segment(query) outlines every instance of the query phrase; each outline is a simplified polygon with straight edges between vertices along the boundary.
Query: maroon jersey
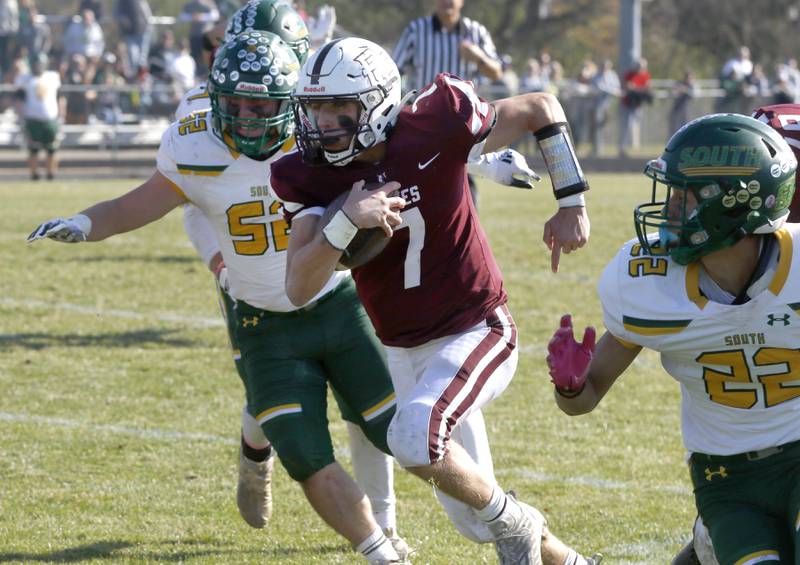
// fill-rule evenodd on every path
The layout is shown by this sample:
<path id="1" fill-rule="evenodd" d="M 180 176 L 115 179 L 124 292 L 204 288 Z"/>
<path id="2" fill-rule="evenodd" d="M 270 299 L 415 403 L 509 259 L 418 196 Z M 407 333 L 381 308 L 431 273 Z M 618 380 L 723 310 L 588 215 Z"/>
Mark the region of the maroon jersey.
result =
<path id="1" fill-rule="evenodd" d="M 768 124 L 779 132 L 791 147 L 796 157 L 800 163 L 800 104 L 778 104 L 760 107 L 753 113 L 753 117 Z M 789 222 L 800 222 L 800 190 L 798 190 L 798 183 L 800 176 L 796 176 L 795 191 L 790 207 Z"/>
<path id="2" fill-rule="evenodd" d="M 385 158 L 379 164 L 354 161 L 347 165 L 314 167 L 304 164 L 299 153 L 293 153 L 273 163 L 271 181 L 274 190 L 291 216 L 310 207 L 324 207 L 359 180 L 401 183 L 400 195 L 406 199 L 402 222 L 381 254 L 353 272 L 360 297 L 383 343 L 394 346 L 413 347 L 436 338 L 461 332 L 481 321 L 506 300 L 502 277 L 472 203 L 468 188 L 465 163 L 472 148 L 489 134 L 494 123 L 494 109 L 478 97 L 471 84 L 446 74 L 442 74 L 418 95 L 413 105 L 403 110 L 388 140 Z"/>

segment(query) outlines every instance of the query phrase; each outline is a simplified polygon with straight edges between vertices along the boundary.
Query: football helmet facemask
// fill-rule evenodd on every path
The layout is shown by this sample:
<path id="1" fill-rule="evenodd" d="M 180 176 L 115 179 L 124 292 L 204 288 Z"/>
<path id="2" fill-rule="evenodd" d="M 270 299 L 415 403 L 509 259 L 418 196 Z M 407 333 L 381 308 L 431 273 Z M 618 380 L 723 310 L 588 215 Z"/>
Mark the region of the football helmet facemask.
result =
<path id="1" fill-rule="evenodd" d="M 312 55 L 302 68 L 292 98 L 295 102 L 295 118 L 297 143 L 305 161 L 314 164 L 326 164 L 345 165 L 361 152 L 386 140 L 402 106 L 400 76 L 396 65 L 385 50 L 373 42 L 358 38 L 345 38 L 330 41 Z M 359 105 L 359 116 L 355 125 L 343 127 L 334 131 L 323 132 L 317 125 L 315 118 L 308 105 L 330 102 L 334 102 L 357 101 Z M 327 151 L 324 146 L 326 137 L 331 138 L 351 137 L 349 147 L 339 151 Z"/>
<path id="2" fill-rule="evenodd" d="M 669 255 L 678 264 L 687 265 L 710 253 L 730 246 L 749 234 L 766 234 L 778 230 L 786 220 L 795 185 L 796 158 L 786 142 L 774 129 L 756 119 L 736 114 L 713 114 L 688 122 L 672 136 L 660 158 L 648 162 L 643 173 L 653 179 L 651 201 L 635 207 L 634 218 L 638 238 L 646 252 L 652 255 Z M 658 195 L 664 186 L 666 190 L 665 198 Z"/>
<path id="3" fill-rule="evenodd" d="M 292 49 L 276 35 L 269 32 L 252 31 L 242 33 L 222 46 L 215 59 L 208 81 L 208 91 L 211 102 L 213 133 L 232 149 L 255 159 L 264 159 L 275 153 L 291 136 L 293 131 L 291 93 L 298 78 L 299 63 Z"/>
<path id="4" fill-rule="evenodd" d="M 301 65 L 307 60 L 309 52 L 309 33 L 306 25 L 302 18 L 292 7 L 290 0 L 251 0 L 231 17 L 225 32 L 225 42 L 229 41 L 243 32 L 256 30 L 263 31 L 268 31 L 276 34 L 293 49 Z"/>

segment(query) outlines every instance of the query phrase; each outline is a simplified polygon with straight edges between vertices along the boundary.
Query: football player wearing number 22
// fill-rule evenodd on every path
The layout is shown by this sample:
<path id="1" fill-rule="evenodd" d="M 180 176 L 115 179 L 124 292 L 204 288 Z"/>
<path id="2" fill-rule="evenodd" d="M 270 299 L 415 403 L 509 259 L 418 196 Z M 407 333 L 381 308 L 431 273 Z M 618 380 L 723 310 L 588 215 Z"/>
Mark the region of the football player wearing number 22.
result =
<path id="1" fill-rule="evenodd" d="M 660 352 L 663 368 L 680 383 L 682 430 L 697 509 L 714 545 L 694 542 L 695 558 L 705 564 L 799 563 L 800 555 L 800 373 L 797 344 L 800 339 L 800 226 L 786 222 L 795 187 L 797 159 L 780 133 L 762 121 L 735 114 L 715 114 L 689 122 L 672 136 L 660 158 L 649 161 L 644 173 L 653 179 L 652 200 L 635 208 L 636 239 L 625 244 L 600 277 L 599 290 L 607 331 L 595 346 L 593 330 L 588 329 L 580 345 L 574 339 L 570 317 L 566 315 L 548 347 L 548 363 L 559 407 L 570 415 L 591 412 L 644 347 Z"/>
<path id="2" fill-rule="evenodd" d="M 577 162 L 562 109 L 556 98 L 546 94 L 530 94 L 489 103 L 479 98 L 471 84 L 444 73 L 420 91 L 401 98 L 398 67 L 381 47 L 361 38 L 345 38 L 327 43 L 306 61 L 294 90 L 296 137 L 300 151 L 272 163 L 272 185 L 292 222 L 287 261 L 287 294 L 294 304 L 303 304 L 323 286 L 358 229 L 380 227 L 392 238 L 380 255 L 353 271 L 358 293 L 386 350 L 398 405 L 388 431 L 388 444 L 400 465 L 434 485 L 438 497 L 456 528 L 472 542 L 494 542 L 500 563 L 591 564 L 548 531 L 542 513 L 507 494 L 496 484 L 481 408 L 504 392 L 518 363 L 517 330 L 509 312 L 502 277 L 472 204 L 466 181 L 466 164 L 482 153 L 492 151 L 532 132 L 538 139 L 561 208 L 545 226 L 545 240 L 552 250 L 552 268 L 556 270 L 560 251 L 570 252 L 586 244 L 590 228 L 582 194 L 589 187 Z M 318 225 L 325 208 L 346 190 L 350 196 L 325 226 Z M 385 183 L 375 190 L 362 190 L 365 183 Z"/>

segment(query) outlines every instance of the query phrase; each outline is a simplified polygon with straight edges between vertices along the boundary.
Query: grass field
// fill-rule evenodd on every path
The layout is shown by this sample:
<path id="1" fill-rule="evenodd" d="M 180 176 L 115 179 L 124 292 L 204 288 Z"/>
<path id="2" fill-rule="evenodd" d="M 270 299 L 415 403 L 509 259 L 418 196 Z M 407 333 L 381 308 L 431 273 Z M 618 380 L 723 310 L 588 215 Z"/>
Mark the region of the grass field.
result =
<path id="1" fill-rule="evenodd" d="M 252 530 L 238 517 L 235 501 L 238 429 L 243 390 L 230 361 L 211 278 L 191 249 L 178 212 L 147 228 L 100 244 L 64 245 L 46 241 L 26 246 L 25 237 L 42 220 L 76 211 L 133 187 L 133 181 L 87 181 L 1 184 L 0 199 L 4 204 L 0 243 L 4 290 L 0 299 L 0 563 L 274 563 L 278 564 L 357 563 L 356 555 L 318 519 L 280 466 L 276 466 L 275 515 L 266 530 Z M 593 414 L 571 419 L 556 409 L 544 362 L 546 344 L 562 313 L 572 312 L 577 326 L 602 323 L 595 285 L 602 268 L 624 241 L 633 237 L 632 206 L 649 195 L 649 181 L 641 175 L 593 175 L 589 199 L 593 235 L 587 249 L 564 257 L 559 275 L 549 273 L 549 256 L 540 240 L 543 223 L 555 207 L 547 182 L 534 192 L 483 185 L 482 218 L 506 278 L 512 311 L 520 329 L 521 363 L 509 390 L 485 410 L 499 482 L 545 512 L 553 532 L 582 552 L 602 551 L 608 564 L 665 564 L 687 539 L 695 512 L 680 440 L 678 386 L 661 369 L 656 355 L 645 352 Z M 456 534 L 425 484 L 397 469 L 400 531 L 417 550 L 414 564 L 468 564 L 496 562 L 492 546 L 474 546 Z M 340 459 L 349 466 L 344 427 L 337 415 L 330 414 Z"/>

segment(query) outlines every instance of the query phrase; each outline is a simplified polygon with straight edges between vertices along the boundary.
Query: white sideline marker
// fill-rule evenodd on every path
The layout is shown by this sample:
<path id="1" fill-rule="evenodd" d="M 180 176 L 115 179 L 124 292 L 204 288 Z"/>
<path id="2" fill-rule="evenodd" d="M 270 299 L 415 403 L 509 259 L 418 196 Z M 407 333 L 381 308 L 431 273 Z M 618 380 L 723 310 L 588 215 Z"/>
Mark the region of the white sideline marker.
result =
<path id="1" fill-rule="evenodd" d="M 15 422 L 40 425 L 44 424 L 75 429 L 86 429 L 101 432 L 124 435 L 145 439 L 189 441 L 200 441 L 232 445 L 238 445 L 239 441 L 232 438 L 210 434 L 193 432 L 185 432 L 169 430 L 139 428 L 106 424 L 95 424 L 67 419 L 41 416 L 19 413 L 0 412 L 0 421 Z"/>

